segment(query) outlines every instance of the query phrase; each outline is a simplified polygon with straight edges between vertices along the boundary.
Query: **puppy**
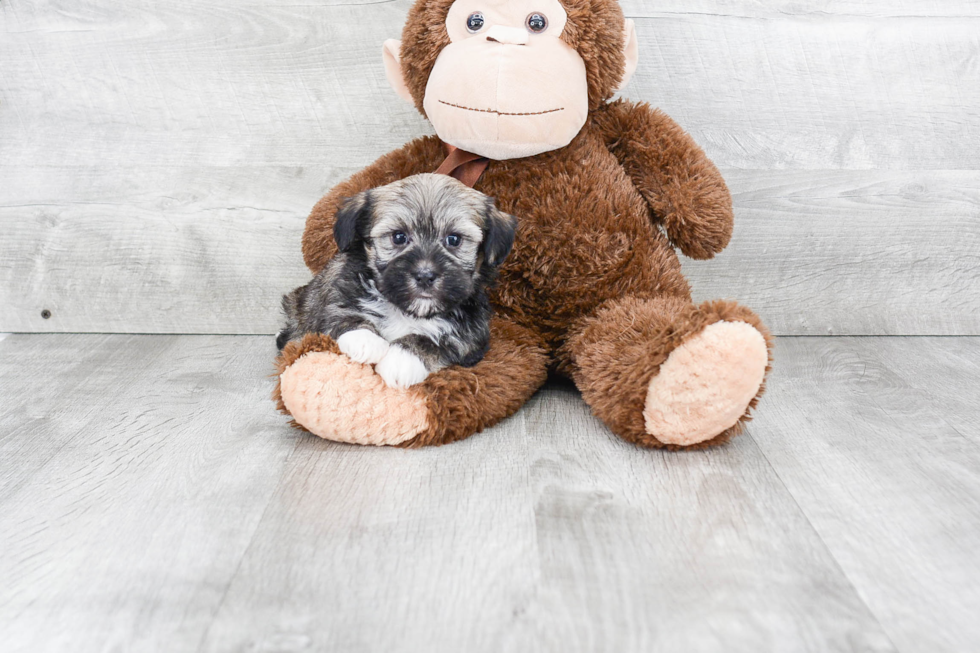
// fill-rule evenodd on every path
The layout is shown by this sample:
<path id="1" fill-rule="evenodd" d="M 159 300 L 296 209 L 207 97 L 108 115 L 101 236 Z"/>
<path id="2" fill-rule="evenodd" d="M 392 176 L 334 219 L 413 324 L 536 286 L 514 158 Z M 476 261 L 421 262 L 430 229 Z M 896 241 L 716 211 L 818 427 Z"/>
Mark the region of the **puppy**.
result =
<path id="1" fill-rule="evenodd" d="M 473 366 L 482 359 L 489 346 L 491 310 L 486 290 L 496 278 L 496 269 L 512 249 L 517 219 L 497 209 L 492 199 L 446 175 L 419 174 L 359 194 L 347 200 L 336 216 L 334 234 L 339 252 L 311 282 L 282 297 L 287 323 L 277 337 L 278 348 L 308 332 L 330 334 L 342 352 L 355 361 L 372 365 L 388 386 L 405 389 L 424 380 L 429 374 L 450 365 Z"/>

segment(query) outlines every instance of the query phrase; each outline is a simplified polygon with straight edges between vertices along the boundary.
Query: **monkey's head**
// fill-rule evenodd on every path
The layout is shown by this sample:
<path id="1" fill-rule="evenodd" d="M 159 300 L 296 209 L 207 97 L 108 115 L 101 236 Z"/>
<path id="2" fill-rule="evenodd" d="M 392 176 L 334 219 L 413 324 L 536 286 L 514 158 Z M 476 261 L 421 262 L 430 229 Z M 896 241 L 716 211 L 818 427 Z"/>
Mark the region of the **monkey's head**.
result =
<path id="1" fill-rule="evenodd" d="M 497 160 L 530 156 L 566 146 L 582 128 L 591 112 L 623 86 L 637 67 L 637 42 L 632 21 L 625 20 L 616 0 L 418 0 L 409 13 L 401 42 L 392 39 L 384 43 L 383 54 L 387 76 L 394 89 L 428 118 L 443 142 Z"/>

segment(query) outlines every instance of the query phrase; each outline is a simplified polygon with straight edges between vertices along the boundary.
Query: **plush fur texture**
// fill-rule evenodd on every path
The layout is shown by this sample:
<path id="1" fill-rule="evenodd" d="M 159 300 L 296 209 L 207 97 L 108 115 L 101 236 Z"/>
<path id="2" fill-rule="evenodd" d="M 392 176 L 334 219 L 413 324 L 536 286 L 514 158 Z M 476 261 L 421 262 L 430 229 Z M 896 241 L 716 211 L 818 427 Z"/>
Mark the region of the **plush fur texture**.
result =
<path id="1" fill-rule="evenodd" d="M 525 157 L 564 147 L 580 130 L 589 115 L 588 83 L 584 62 L 578 52 L 561 38 L 567 15 L 559 0 L 535 0 L 535 11 L 546 17 L 550 26 L 542 32 L 531 34 L 524 24 L 527 17 L 527 5 L 514 1 L 485 5 L 486 0 L 455 0 L 446 18 L 445 26 L 451 42 L 443 51 L 431 70 L 425 91 L 423 106 L 439 137 L 457 147 L 497 160 Z M 474 12 L 487 13 L 482 26 L 474 32 L 466 27 L 467 18 Z M 526 82 L 529 70 L 549 71 L 547 75 L 536 75 L 533 85 Z"/>
<path id="2" fill-rule="evenodd" d="M 647 300 L 632 298 L 610 300 L 593 314 L 579 321 L 560 353 L 565 363 L 565 371 L 570 374 L 595 414 L 624 439 L 646 446 L 680 448 L 678 444 L 663 441 L 647 430 L 645 413 L 651 381 L 659 374 L 661 366 L 677 348 L 701 334 L 707 326 L 723 322 L 743 323 L 755 328 L 765 340 L 768 355 L 772 346 L 771 337 L 763 324 L 752 312 L 732 302 L 711 301 L 695 306 L 683 298 L 662 298 Z M 739 422 L 701 441 L 686 446 L 706 446 L 723 442 L 741 431 L 742 423 L 750 419 L 750 410 L 755 407 L 765 387 L 760 386 L 745 408 Z M 765 361 L 767 373 L 771 359 L 767 356 Z"/>
<path id="3" fill-rule="evenodd" d="M 478 432 L 515 412 L 546 380 L 547 357 L 539 339 L 530 331 L 504 321 L 494 320 L 491 324 L 491 346 L 483 360 L 474 368 L 452 367 L 431 376 L 422 384 L 403 390 L 387 387 L 369 366 L 353 362 L 342 355 L 336 343 L 325 334 L 309 334 L 286 345 L 276 361 L 278 380 L 272 396 L 279 409 L 293 416 L 293 426 L 305 429 L 321 437 L 342 442 L 410 447 L 448 443 Z"/>
<path id="4" fill-rule="evenodd" d="M 688 136 L 665 115 L 646 106 L 620 101 L 604 106 L 567 147 L 530 158 L 491 162 L 475 188 L 496 198 L 499 208 L 520 218 L 513 252 L 501 267 L 497 290 L 492 296 L 500 311 L 528 328 L 540 329 L 553 349 L 563 344 L 570 325 L 610 298 L 674 296 L 689 300 L 690 291 L 671 243 L 698 243 L 690 251 L 707 258 L 725 247 L 732 229 L 731 200 L 720 174 Z M 369 186 L 387 183 L 397 175 L 437 168 L 446 155 L 444 146 L 436 137 L 423 137 L 384 157 L 339 185 L 315 206 L 307 222 L 303 248 L 305 260 L 312 270 L 319 270 L 333 254 L 332 224 L 343 198 Z M 662 160 L 652 168 L 622 165 L 606 144 L 620 140 L 603 129 L 612 121 L 608 114 L 631 115 L 633 124 L 645 120 L 632 137 L 638 142 L 632 147 L 618 147 L 625 163 L 653 155 L 650 143 L 667 142 L 657 149 Z M 670 158 L 695 161 L 698 169 L 679 181 L 671 173 Z M 641 188 L 656 198 L 658 212 L 642 197 Z M 673 234 L 665 223 L 670 216 Z"/>
<path id="5" fill-rule="evenodd" d="M 474 188 L 496 198 L 499 208 L 520 220 L 514 251 L 500 269 L 499 282 L 491 296 L 497 314 L 490 355 L 471 369 L 450 368 L 428 378 L 419 388 L 428 399 L 428 427 L 409 444 L 439 444 L 460 438 L 513 413 L 544 379 L 547 368 L 571 377 L 596 415 L 621 437 L 644 446 L 676 448 L 715 445 L 738 433 L 764 390 L 760 382 L 733 425 L 724 428 L 721 416 L 715 425 L 720 431 L 687 438 L 650 432 L 645 414 L 651 384 L 673 351 L 718 322 L 743 323 L 756 330 L 767 346 L 763 361 L 756 346 L 744 356 L 731 349 L 724 358 L 737 368 L 716 381 L 723 386 L 704 394 L 725 398 L 725 405 L 709 405 L 690 422 L 695 431 L 712 410 L 725 417 L 733 410 L 730 398 L 740 394 L 763 362 L 768 371 L 771 338 L 759 319 L 749 309 L 722 300 L 694 306 L 674 247 L 695 258 L 709 258 L 723 249 L 731 237 L 733 218 L 730 194 L 718 171 L 692 139 L 666 115 L 642 103 L 607 101 L 624 73 L 622 12 L 612 0 L 574 0 L 565 3 L 569 20 L 564 37 L 584 58 L 589 81 L 590 115 L 584 127 L 566 147 L 530 157 L 491 162 Z M 437 169 L 448 149 L 437 137 L 422 137 L 385 156 L 333 189 L 312 209 L 303 238 L 304 259 L 314 272 L 322 268 L 333 253 L 332 232 L 334 217 L 344 198 L 409 175 Z M 451 0 L 422 0 L 411 10 L 402 41 L 402 62 L 406 83 L 420 111 L 427 75 L 447 38 L 442 23 Z M 708 360 L 688 355 L 688 377 L 719 363 L 711 348 L 691 346 L 691 352 L 709 352 Z M 671 373 L 674 385 L 686 376 L 677 367 Z M 673 407 L 659 404 L 655 409 L 669 412 Z"/>
<path id="6" fill-rule="evenodd" d="M 590 111 L 594 110 L 614 94 L 624 76 L 626 60 L 623 48 L 625 22 L 619 4 L 610 0 L 563 0 L 562 5 L 567 13 L 567 21 L 561 38 L 581 55 L 586 67 Z M 409 12 L 402 36 L 401 61 L 406 84 L 419 112 L 426 116 L 423 104 L 426 86 L 438 55 L 451 41 L 444 27 L 445 19 L 454 0 L 425 0 L 415 3 Z"/>
<path id="7" fill-rule="evenodd" d="M 711 324 L 673 350 L 649 384 L 643 413 L 647 432 L 662 442 L 681 446 L 697 444 L 734 426 L 742 416 L 746 406 L 756 393 L 763 380 L 768 364 L 767 345 L 763 335 L 747 323 L 722 321 Z"/>
<path id="8" fill-rule="evenodd" d="M 416 436 L 427 428 L 427 410 L 424 397 L 409 391 L 391 390 L 369 366 L 352 361 L 344 355 L 317 351 L 308 353 L 284 370 L 279 379 L 285 400 L 282 406 L 311 432 L 326 439 L 357 444 L 384 445 L 398 445 Z M 330 411 L 320 410 L 323 405 L 332 406 Z"/>

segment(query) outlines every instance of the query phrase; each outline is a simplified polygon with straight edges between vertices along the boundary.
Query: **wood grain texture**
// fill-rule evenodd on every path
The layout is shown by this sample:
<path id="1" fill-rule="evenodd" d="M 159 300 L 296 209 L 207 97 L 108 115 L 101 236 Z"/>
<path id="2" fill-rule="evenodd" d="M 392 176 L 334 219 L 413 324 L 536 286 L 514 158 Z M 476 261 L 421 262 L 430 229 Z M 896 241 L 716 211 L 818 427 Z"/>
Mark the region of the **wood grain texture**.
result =
<path id="1" fill-rule="evenodd" d="M 308 209 L 323 190 L 320 176 L 302 168 L 160 168 L 139 168 L 132 174 L 117 168 L 108 176 L 105 168 L 29 170 L 5 168 L 15 183 L 37 175 L 45 180 L 44 190 L 24 191 L 13 206 L 0 209 L 0 223 L 6 226 L 0 270 L 0 327 L 13 331 L 180 333 L 273 333 L 279 329 L 281 295 L 311 278 L 300 257 L 300 237 Z"/>
<path id="2" fill-rule="evenodd" d="M 307 279 L 299 258 L 298 238 L 305 215 L 321 193 L 352 171 L 431 128 L 387 87 L 379 57 L 380 42 L 399 33 L 409 2 L 207 3 L 5 0 L 0 9 L 0 330 L 184 333 L 268 333 L 276 330 L 278 295 Z M 980 10 L 971 2 L 750 1 L 624 2 L 625 12 L 636 19 L 643 50 L 638 71 L 624 95 L 661 106 L 687 128 L 723 168 L 737 199 L 736 239 L 720 260 L 685 265 L 699 298 L 734 297 L 756 309 L 779 334 L 980 334 L 980 268 L 977 264 L 980 178 Z"/>
<path id="3" fill-rule="evenodd" d="M 635 448 L 612 436 L 588 411 L 573 388 L 554 388 L 526 408 L 531 444 L 531 483 L 535 490 L 535 524 L 542 573 L 537 598 L 513 639 L 515 650 L 525 650 L 517 641 L 539 641 L 538 650 L 621 651 L 711 651 L 894 650 L 878 624 L 852 596 L 853 588 L 813 534 L 813 530 L 751 438 L 742 438 L 730 446 L 707 453 L 667 453 Z"/>
<path id="4" fill-rule="evenodd" d="M 380 60 L 380 43 L 399 35 L 409 1 L 351 4 L 192 3 L 77 1 L 59 0 L 38 5 L 12 0 L 0 6 L 6 33 L 0 47 L 4 111 L 0 116 L 8 164 L 86 165 L 93 160 L 140 165 L 252 165 L 256 164 L 313 165 L 340 160 L 363 164 L 428 129 L 422 120 L 387 88 Z M 690 131 L 720 166 L 747 168 L 892 168 L 977 169 L 980 156 L 973 144 L 980 138 L 980 68 L 980 18 L 969 2 L 945 3 L 949 8 L 898 15 L 894 4 L 878 0 L 859 13 L 852 11 L 859 3 L 813 3 L 814 10 L 759 9 L 759 3 L 738 2 L 727 12 L 671 11 L 648 2 L 625 6 L 636 21 L 643 54 L 626 96 L 660 105 Z"/>
<path id="5" fill-rule="evenodd" d="M 508 651 L 896 651 L 884 631 L 750 436 L 709 452 L 669 453 L 634 448 L 608 433 L 568 386 L 548 386 L 518 415 L 481 435 L 447 447 L 410 451 L 336 445 L 289 429 L 266 400 L 268 337 L 15 335 L 0 343 L 0 393 L 19 392 L 0 416 L 5 449 L 0 479 L 19 474 L 17 488 L 0 496 L 0 637 L 9 651 L 181 650 Z M 23 360 L 39 360 L 39 370 L 23 371 Z M 58 443 L 47 449 L 23 444 L 40 440 Z"/>
<path id="6" fill-rule="evenodd" d="M 312 440 L 287 474 L 209 632 L 203 651 L 259 650 L 285 641 L 314 650 L 377 651 L 715 651 L 894 650 L 750 439 L 716 453 L 679 456 L 637 449 L 611 436 L 570 389 L 550 387 L 503 426 L 448 448 L 407 453 L 327 446 Z"/>
<path id="7" fill-rule="evenodd" d="M 918 17 L 935 18 L 980 17 L 980 7 L 974 2 L 935 0 L 895 0 L 888 2 L 877 0 L 823 0 L 804 2 L 797 0 L 769 0 L 764 3 L 752 0 L 658 0 L 654 3 L 645 0 L 620 0 L 624 12 L 631 16 L 691 15 L 696 16 L 704 15 L 724 17 L 769 19 L 812 18 L 824 20 L 845 19 L 849 17 L 896 18 Z"/>
<path id="8" fill-rule="evenodd" d="M 0 640 L 4 651 L 195 650 L 251 537 L 298 437 L 274 412 L 268 399 L 271 345 L 268 339 L 101 336 L 14 336 L 0 343 L 0 579 Z"/>
<path id="9" fill-rule="evenodd" d="M 735 198 L 736 222 L 732 244 L 712 261 L 684 260 L 684 269 L 693 284 L 695 298 L 733 297 L 757 310 L 778 335 L 898 335 L 917 334 L 980 335 L 980 173 L 971 171 L 921 172 L 876 171 L 770 172 L 732 170 L 727 176 Z"/>
<path id="10" fill-rule="evenodd" d="M 299 252 L 299 240 L 310 203 L 349 171 L 338 167 L 327 172 L 326 180 L 312 168 L 146 168 L 128 176 L 124 187 L 100 168 L 31 170 L 0 165 L 0 176 L 11 180 L 19 196 L 12 205 L 0 208 L 0 224 L 6 225 L 0 271 L 0 329 L 14 331 L 188 333 L 274 333 L 279 327 L 280 295 L 309 279 Z M 980 172 L 729 171 L 727 178 L 734 194 L 737 217 L 733 243 L 717 258 L 707 262 L 683 261 L 697 299 L 735 298 L 756 310 L 776 334 L 980 334 Z M 31 183 L 32 178 L 44 179 L 43 189 Z M 170 189 L 161 197 L 156 190 L 164 184 Z"/>
<path id="11" fill-rule="evenodd" d="M 915 357 L 907 355 L 900 340 L 881 340 L 879 354 L 889 362 L 889 369 L 922 394 L 924 399 L 956 433 L 980 445 L 980 426 L 977 421 L 980 414 L 980 343 L 977 339 L 943 338 L 917 339 L 919 351 Z"/>
<path id="12" fill-rule="evenodd" d="M 980 340 L 973 338 L 911 338 L 905 339 L 853 338 L 792 339 L 778 340 L 776 369 L 757 420 L 751 423 L 752 436 L 897 648 L 902 652 L 971 651 L 980 647 L 980 565 L 976 553 L 980 537 L 980 444 L 977 363 Z"/>

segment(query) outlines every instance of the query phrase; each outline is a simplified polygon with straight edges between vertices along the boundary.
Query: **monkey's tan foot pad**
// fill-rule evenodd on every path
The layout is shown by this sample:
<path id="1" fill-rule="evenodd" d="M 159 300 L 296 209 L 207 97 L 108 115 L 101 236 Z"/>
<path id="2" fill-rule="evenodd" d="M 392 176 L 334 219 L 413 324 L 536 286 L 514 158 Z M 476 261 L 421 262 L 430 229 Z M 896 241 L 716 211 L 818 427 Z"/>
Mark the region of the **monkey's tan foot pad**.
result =
<path id="1" fill-rule="evenodd" d="M 710 325 L 672 351 L 648 386 L 644 412 L 646 430 L 660 441 L 670 445 L 691 446 L 715 437 L 735 425 L 745 414 L 750 403 L 758 393 L 763 382 L 768 360 L 766 341 L 762 334 L 752 326 L 743 322 L 729 322 L 722 321 Z"/>
<path id="2" fill-rule="evenodd" d="M 282 402 L 298 424 L 319 437 L 334 441 L 366 445 L 397 445 L 414 437 L 428 428 L 428 413 L 425 396 L 413 389 L 401 390 L 388 387 L 369 365 L 353 362 L 344 355 L 328 352 L 318 351 L 305 354 L 280 373 L 280 389 Z"/>

